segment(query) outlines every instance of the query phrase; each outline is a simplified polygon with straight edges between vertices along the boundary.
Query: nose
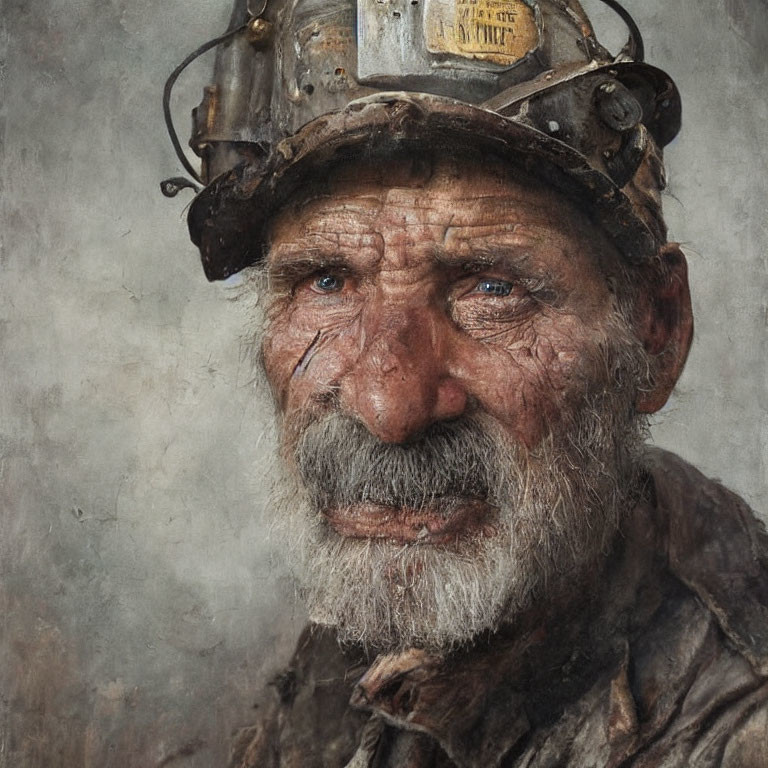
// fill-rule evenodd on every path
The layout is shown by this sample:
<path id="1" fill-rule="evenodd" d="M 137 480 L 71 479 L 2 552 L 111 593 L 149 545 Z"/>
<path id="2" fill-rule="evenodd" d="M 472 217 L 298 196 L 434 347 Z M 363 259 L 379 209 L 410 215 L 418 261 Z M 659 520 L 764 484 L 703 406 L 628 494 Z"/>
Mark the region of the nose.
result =
<path id="1" fill-rule="evenodd" d="M 467 406 L 467 394 L 462 384 L 448 373 L 449 343 L 444 339 L 445 334 L 428 311 L 410 311 L 379 318 L 365 328 L 366 343 L 354 366 L 341 380 L 341 407 L 364 423 L 371 433 L 388 443 L 405 443 L 432 423 L 459 417 Z"/>

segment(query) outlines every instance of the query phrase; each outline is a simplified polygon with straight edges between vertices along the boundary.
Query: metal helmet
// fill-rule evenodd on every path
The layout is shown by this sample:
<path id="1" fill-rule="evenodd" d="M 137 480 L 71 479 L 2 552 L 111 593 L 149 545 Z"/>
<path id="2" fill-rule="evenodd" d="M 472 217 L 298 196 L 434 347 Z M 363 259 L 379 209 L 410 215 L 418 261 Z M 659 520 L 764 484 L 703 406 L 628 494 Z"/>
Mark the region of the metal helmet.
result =
<path id="1" fill-rule="evenodd" d="M 205 187 L 192 202 L 188 222 L 192 240 L 199 248 L 208 279 L 222 279 L 263 259 L 270 215 L 311 176 L 320 178 L 324 167 L 357 158 L 385 160 L 395 151 L 423 146 L 455 153 L 464 147 L 479 148 L 570 195 L 611 238 L 631 263 L 650 259 L 667 239 L 659 195 L 665 184 L 661 150 L 680 131 L 681 107 L 677 87 L 663 71 L 643 63 L 643 41 L 632 19 L 615 0 L 602 0 L 620 14 L 630 29 L 630 41 L 617 57 L 597 43 L 591 24 L 577 0 L 236 0 L 229 30 L 188 57 L 168 79 L 164 104 L 172 140 L 185 167 Z M 199 175 L 184 156 L 170 120 L 170 89 L 183 68 L 200 53 L 218 46 L 213 81 L 193 115 L 191 146 L 203 162 Z M 166 195 L 179 190 L 179 179 L 163 183 Z"/>

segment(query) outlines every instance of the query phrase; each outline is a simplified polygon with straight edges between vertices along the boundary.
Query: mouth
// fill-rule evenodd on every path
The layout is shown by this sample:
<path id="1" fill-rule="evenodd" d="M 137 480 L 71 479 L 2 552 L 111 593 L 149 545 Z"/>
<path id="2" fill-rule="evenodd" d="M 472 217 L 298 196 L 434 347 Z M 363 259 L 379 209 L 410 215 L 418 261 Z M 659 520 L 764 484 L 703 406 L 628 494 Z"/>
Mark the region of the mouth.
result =
<path id="1" fill-rule="evenodd" d="M 493 522 L 495 508 L 483 500 L 463 497 L 441 497 L 433 500 L 419 508 L 403 507 L 371 502 L 363 502 L 349 506 L 327 508 L 323 513 L 328 523 L 338 534 L 347 538 L 384 540 L 402 544 L 447 545 L 470 536 L 493 536 L 497 532 Z"/>

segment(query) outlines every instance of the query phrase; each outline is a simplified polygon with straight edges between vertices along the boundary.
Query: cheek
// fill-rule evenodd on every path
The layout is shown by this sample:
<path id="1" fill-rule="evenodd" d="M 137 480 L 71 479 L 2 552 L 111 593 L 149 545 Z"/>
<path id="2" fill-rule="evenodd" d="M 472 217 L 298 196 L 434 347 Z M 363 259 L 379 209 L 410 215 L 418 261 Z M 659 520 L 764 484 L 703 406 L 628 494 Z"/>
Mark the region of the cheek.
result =
<path id="1" fill-rule="evenodd" d="M 286 415 L 304 407 L 308 402 L 320 400 L 325 395 L 333 394 L 334 382 L 339 380 L 359 344 L 355 329 L 356 323 L 347 317 L 325 316 L 321 324 L 306 317 L 305 313 L 288 311 L 269 320 L 262 345 L 262 351 L 266 375 L 281 411 Z"/>
<path id="2" fill-rule="evenodd" d="M 473 349 L 465 351 L 462 378 L 471 383 L 471 392 L 482 408 L 500 421 L 509 431 L 515 440 L 532 449 L 583 402 L 590 385 L 594 386 L 595 358 L 597 349 L 596 334 L 591 333 L 576 318 L 558 317 L 556 323 L 543 318 L 516 330 L 513 337 L 497 338 L 493 344 L 471 342 Z"/>

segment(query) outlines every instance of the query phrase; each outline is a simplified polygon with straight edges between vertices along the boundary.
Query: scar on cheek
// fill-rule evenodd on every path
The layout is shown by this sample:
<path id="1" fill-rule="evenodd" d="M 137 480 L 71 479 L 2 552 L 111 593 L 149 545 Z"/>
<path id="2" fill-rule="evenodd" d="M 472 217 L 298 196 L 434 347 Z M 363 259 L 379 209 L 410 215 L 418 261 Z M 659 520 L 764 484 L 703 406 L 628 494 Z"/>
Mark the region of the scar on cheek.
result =
<path id="1" fill-rule="evenodd" d="M 292 373 L 292 378 L 302 375 L 308 367 L 317 349 L 317 345 L 321 335 L 321 330 L 318 330 L 316 334 L 297 362 Z"/>

